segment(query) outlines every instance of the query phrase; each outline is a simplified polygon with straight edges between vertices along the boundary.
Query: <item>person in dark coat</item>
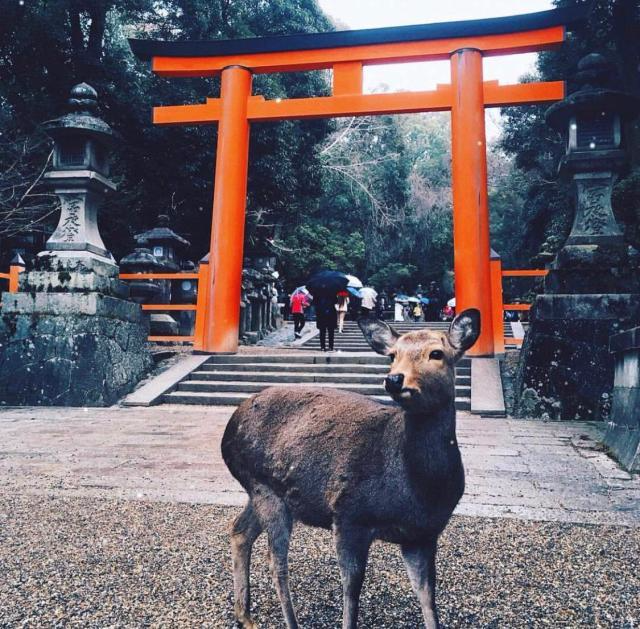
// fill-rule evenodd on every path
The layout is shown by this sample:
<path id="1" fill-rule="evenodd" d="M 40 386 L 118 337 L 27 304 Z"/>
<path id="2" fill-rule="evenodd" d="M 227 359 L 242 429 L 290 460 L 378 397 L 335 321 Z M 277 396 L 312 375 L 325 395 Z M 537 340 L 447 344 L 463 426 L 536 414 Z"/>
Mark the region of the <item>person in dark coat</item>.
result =
<path id="1" fill-rule="evenodd" d="M 314 297 L 314 302 L 316 313 L 316 325 L 320 332 L 320 343 L 322 351 L 327 351 L 327 334 L 328 336 L 328 351 L 334 351 L 334 337 L 337 324 L 337 312 L 335 306 L 337 302 L 337 296 L 322 295 L 318 295 Z"/>
<path id="2" fill-rule="evenodd" d="M 440 310 L 442 306 L 442 300 L 440 288 L 436 282 L 431 281 L 426 296 L 429 300 L 427 309 L 428 313 L 428 321 L 434 321 L 438 320 Z"/>

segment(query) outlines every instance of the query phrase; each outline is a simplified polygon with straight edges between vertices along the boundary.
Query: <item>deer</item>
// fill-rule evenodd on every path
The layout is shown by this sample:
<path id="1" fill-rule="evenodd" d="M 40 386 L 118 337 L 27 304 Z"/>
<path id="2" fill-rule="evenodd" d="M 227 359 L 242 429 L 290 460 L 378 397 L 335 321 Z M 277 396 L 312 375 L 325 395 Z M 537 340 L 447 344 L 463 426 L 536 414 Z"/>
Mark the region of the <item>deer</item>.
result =
<path id="1" fill-rule="evenodd" d="M 264 530 L 267 534 L 270 570 L 287 629 L 299 627 L 289 590 L 288 549 L 294 522 L 331 530 L 341 576 L 343 595 L 342 629 L 355 629 L 370 545 L 377 540 L 399 545 L 410 583 L 417 597 L 427 629 L 436 629 L 439 625 L 436 603 L 436 555 L 438 539 L 464 492 L 464 471 L 456 436 L 455 365 L 480 335 L 480 312 L 469 308 L 454 318 L 448 331 L 422 329 L 401 335 L 385 322 L 371 318 L 359 319 L 360 328 L 373 350 L 392 359 L 383 385 L 393 401 L 379 401 L 360 394 L 317 387 L 271 387 L 242 402 L 228 421 L 221 444 L 222 456 L 229 470 L 248 493 L 248 503 L 230 527 L 235 617 L 239 628 L 252 629 L 257 627 L 250 614 L 250 562 L 253 543 Z"/>

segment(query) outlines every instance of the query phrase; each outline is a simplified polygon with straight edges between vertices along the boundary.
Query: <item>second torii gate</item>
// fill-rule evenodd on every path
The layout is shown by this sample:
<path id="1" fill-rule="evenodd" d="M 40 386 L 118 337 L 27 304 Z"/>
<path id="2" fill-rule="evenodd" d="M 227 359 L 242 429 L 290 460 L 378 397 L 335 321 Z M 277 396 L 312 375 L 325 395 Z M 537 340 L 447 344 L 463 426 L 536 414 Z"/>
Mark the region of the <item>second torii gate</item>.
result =
<path id="1" fill-rule="evenodd" d="M 482 333 L 470 354 L 478 356 L 493 355 L 488 196 L 484 108 L 488 107 L 551 102 L 565 97 L 563 81 L 504 85 L 483 81 L 483 57 L 547 50 L 564 42 L 566 27 L 585 18 L 586 10 L 583 6 L 494 19 L 363 30 L 231 40 L 173 42 L 146 40 L 129 40 L 136 56 L 152 61 L 153 72 L 167 77 L 208 77 L 221 74 L 221 98 L 207 98 L 204 104 L 154 107 L 153 120 L 155 124 L 176 124 L 219 123 L 210 252 L 210 281 L 202 350 L 214 353 L 236 353 L 238 341 L 250 122 L 257 121 L 420 112 L 451 110 L 452 133 L 452 168 L 455 290 L 458 309 L 479 308 L 482 318 Z M 362 93 L 364 65 L 451 59 L 451 84 L 440 85 L 433 91 L 369 94 Z M 262 96 L 252 94 L 252 74 L 261 73 L 302 71 L 331 68 L 333 76 L 332 96 L 323 97 L 267 100 Z"/>

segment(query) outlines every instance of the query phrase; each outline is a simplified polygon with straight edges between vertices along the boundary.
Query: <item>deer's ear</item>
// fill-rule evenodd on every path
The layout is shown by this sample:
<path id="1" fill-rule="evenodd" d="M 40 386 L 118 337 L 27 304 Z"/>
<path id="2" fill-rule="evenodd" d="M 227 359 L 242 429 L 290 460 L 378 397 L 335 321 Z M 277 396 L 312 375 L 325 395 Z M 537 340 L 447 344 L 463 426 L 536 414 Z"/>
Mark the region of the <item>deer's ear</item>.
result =
<path id="1" fill-rule="evenodd" d="M 357 320 L 365 338 L 373 350 L 382 355 L 388 355 L 400 336 L 397 332 L 386 323 L 380 320 L 363 317 Z"/>
<path id="2" fill-rule="evenodd" d="M 453 347 L 461 352 L 467 351 L 476 341 L 480 334 L 480 326 L 481 322 L 480 315 L 480 311 L 476 309 L 467 309 L 455 317 L 451 324 L 449 331 L 449 339 Z"/>

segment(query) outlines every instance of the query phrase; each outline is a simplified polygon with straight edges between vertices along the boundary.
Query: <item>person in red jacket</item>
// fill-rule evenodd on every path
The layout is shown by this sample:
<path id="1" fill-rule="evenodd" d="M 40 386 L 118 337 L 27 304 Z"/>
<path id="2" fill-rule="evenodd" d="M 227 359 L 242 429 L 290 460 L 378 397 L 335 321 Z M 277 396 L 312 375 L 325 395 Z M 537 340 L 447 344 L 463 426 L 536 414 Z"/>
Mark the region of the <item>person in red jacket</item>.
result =
<path id="1" fill-rule="evenodd" d="M 290 297 L 290 306 L 294 324 L 294 335 L 296 339 L 301 338 L 301 332 L 305 325 L 305 318 L 304 309 L 310 305 L 309 297 L 300 291 L 299 291 Z"/>

